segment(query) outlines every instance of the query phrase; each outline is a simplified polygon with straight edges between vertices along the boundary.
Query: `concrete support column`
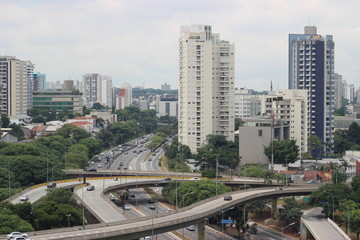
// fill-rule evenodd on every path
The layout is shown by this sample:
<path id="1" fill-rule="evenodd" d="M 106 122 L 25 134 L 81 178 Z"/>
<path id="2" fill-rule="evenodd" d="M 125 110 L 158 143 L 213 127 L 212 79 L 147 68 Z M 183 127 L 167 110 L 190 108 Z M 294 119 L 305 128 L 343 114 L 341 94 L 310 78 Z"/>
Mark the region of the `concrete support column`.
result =
<path id="1" fill-rule="evenodd" d="M 272 206 L 271 211 L 271 215 L 273 219 L 279 219 L 279 215 L 277 205 L 277 198 L 271 198 Z"/>
<path id="2" fill-rule="evenodd" d="M 205 240 L 205 221 L 201 221 L 203 222 L 199 222 L 197 226 L 198 228 L 197 227 L 198 231 L 198 238 L 196 239 L 201 240 Z"/>
<path id="3" fill-rule="evenodd" d="M 300 240 L 305 240 L 309 239 L 311 234 L 309 232 L 307 228 L 303 223 L 301 219 L 300 226 Z"/>

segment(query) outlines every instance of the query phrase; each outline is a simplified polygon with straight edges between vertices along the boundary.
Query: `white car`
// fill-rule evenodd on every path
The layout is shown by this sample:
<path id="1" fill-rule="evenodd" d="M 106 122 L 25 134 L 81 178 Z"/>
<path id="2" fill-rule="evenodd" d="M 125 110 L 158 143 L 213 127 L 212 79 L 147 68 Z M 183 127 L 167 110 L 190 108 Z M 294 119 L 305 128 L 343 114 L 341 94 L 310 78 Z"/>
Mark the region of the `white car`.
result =
<path id="1" fill-rule="evenodd" d="M 197 177 L 194 177 L 189 180 L 201 180 Z"/>
<path id="2" fill-rule="evenodd" d="M 25 194 L 20 197 L 20 201 L 28 201 L 29 200 L 29 196 L 26 194 Z"/>
<path id="3" fill-rule="evenodd" d="M 18 237 L 22 237 L 26 239 L 28 236 L 26 233 L 17 232 L 13 232 L 9 234 L 8 233 L 7 238 L 8 240 L 17 238 Z"/>
<path id="4" fill-rule="evenodd" d="M 130 210 L 131 209 L 129 205 L 124 205 L 124 210 Z"/>

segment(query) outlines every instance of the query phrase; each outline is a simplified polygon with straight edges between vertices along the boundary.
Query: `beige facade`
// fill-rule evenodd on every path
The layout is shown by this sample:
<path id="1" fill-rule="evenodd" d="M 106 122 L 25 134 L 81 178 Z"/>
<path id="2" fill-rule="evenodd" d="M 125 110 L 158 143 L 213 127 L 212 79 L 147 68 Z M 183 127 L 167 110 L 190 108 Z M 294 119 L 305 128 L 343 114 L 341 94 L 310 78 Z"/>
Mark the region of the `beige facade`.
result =
<path id="1" fill-rule="evenodd" d="M 179 142 L 190 147 L 191 151 L 195 153 L 198 148 L 206 143 L 206 136 L 210 134 L 222 135 L 226 136 L 227 140 L 234 140 L 234 101 L 235 96 L 234 91 L 234 45 L 226 41 L 220 40 L 219 35 L 212 33 L 211 26 L 205 25 L 192 25 L 181 28 L 179 56 L 179 117 Z"/>
<path id="2" fill-rule="evenodd" d="M 266 95 L 262 97 L 262 115 L 266 115 L 270 117 L 273 113 L 275 118 L 279 118 L 283 120 L 285 124 L 288 124 L 290 128 L 289 137 L 291 140 L 295 140 L 300 150 L 300 154 L 304 153 L 308 151 L 308 90 L 298 89 L 281 89 L 276 91 L 274 96 L 270 96 Z"/>

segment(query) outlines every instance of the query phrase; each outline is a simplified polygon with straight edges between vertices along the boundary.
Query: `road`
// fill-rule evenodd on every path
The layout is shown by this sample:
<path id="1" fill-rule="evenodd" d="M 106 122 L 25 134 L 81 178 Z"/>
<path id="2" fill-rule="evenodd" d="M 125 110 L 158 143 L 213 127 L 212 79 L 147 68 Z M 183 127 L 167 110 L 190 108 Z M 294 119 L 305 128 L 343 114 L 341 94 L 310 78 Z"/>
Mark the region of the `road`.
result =
<path id="1" fill-rule="evenodd" d="M 322 209 L 320 206 L 309 211 L 303 215 L 302 220 L 308 227 L 311 232 L 316 232 L 316 238 L 319 240 L 333 240 L 344 239 L 344 236 L 340 234 L 340 232 L 335 229 L 329 222 L 325 217 L 325 216 L 322 212 L 321 214 Z"/>

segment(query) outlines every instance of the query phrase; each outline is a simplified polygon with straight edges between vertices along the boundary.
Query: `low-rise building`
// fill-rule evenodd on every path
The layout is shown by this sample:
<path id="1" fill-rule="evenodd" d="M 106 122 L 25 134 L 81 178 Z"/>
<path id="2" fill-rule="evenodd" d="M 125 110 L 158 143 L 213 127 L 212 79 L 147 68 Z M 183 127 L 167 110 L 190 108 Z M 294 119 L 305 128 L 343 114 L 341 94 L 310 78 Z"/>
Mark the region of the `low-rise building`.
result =
<path id="1" fill-rule="evenodd" d="M 75 95 L 71 93 L 73 92 L 67 91 L 33 91 L 33 109 L 43 109 L 55 111 L 66 111 L 74 113 L 82 114 L 82 95 Z"/>

